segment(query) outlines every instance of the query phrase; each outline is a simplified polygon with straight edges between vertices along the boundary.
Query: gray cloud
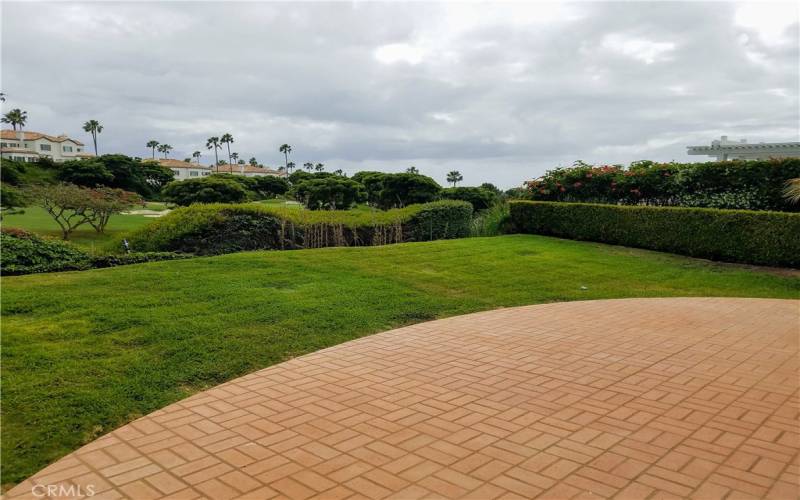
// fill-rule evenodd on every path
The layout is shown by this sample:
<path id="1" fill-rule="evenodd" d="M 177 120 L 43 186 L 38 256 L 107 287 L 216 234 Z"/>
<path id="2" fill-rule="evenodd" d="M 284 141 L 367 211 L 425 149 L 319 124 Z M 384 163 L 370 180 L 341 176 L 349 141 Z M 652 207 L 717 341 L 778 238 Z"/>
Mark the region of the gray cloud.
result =
<path id="1" fill-rule="evenodd" d="M 254 156 L 271 165 L 281 164 L 280 143 L 292 143 L 296 162 L 323 162 L 331 168 L 403 170 L 412 164 L 443 182 L 447 170 L 460 169 L 469 184 L 491 181 L 508 188 L 555 166 L 579 159 L 599 163 L 625 163 L 642 158 L 688 161 L 685 145 L 706 143 L 722 134 L 754 140 L 798 140 L 800 69 L 798 10 L 794 5 L 707 3 L 450 4 L 402 3 L 22 3 L 2 3 L 2 90 L 9 95 L 5 107 L 21 107 L 29 112 L 29 129 L 85 137 L 79 126 L 91 117 L 106 125 L 100 141 L 102 151 L 145 156 L 150 138 L 174 145 L 174 157 L 182 158 L 204 148 L 206 137 L 231 132 L 236 139 L 234 149 L 244 158 Z"/>

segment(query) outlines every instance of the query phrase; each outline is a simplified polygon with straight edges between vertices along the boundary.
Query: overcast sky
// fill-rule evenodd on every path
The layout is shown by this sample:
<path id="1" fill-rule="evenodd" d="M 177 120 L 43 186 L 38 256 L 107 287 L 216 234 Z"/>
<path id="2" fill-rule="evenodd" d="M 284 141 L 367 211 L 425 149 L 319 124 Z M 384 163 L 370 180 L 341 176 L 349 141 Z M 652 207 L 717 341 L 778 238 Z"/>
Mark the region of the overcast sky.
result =
<path id="1" fill-rule="evenodd" d="M 8 95 L 3 111 L 18 107 L 28 111 L 28 130 L 68 135 L 91 143 L 81 124 L 97 118 L 105 127 L 99 139 L 100 152 L 147 156 L 146 142 L 152 138 L 175 147 L 171 157 L 181 159 L 200 149 L 207 164 L 214 155 L 204 147 L 207 137 L 231 132 L 241 158 L 254 157 L 272 167 L 284 163 L 278 146 L 291 143 L 294 163 L 323 162 L 328 169 L 401 171 L 412 165 L 444 184 L 446 171 L 461 170 L 467 186 L 489 181 L 506 188 L 578 159 L 594 163 L 628 163 L 637 159 L 700 161 L 685 154 L 687 145 L 706 144 L 721 135 L 757 141 L 799 140 L 800 34 L 797 4 L 675 3 L 353 3 L 5 3 L 2 7 L 2 91 Z"/>

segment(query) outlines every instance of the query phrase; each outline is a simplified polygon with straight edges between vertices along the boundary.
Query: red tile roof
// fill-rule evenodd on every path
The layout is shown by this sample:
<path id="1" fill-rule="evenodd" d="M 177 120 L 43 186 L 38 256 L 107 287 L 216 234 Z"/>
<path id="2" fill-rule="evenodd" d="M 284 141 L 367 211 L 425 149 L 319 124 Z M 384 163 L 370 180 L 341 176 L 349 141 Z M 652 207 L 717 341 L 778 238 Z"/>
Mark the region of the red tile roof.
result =
<path id="1" fill-rule="evenodd" d="M 24 136 L 24 140 L 29 141 L 44 138 L 52 142 L 61 142 L 70 141 L 80 146 L 85 145 L 81 142 L 70 138 L 65 135 L 53 136 L 33 131 L 23 131 Z M 19 140 L 18 132 L 11 129 L 5 129 L 0 132 L 0 138 L 7 140 Z"/>

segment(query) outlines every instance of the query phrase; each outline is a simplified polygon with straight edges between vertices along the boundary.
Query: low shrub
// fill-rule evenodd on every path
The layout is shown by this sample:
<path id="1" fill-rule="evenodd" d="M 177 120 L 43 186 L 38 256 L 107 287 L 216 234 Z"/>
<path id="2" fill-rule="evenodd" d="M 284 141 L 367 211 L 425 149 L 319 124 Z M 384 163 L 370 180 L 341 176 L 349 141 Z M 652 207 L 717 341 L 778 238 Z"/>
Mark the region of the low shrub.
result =
<path id="1" fill-rule="evenodd" d="M 139 253 L 93 256 L 90 261 L 93 268 L 104 268 L 141 263 L 181 259 L 188 258 L 188 255 L 170 252 L 143 252 Z"/>
<path id="2" fill-rule="evenodd" d="M 800 267 L 800 214 L 780 212 L 729 210 L 698 208 L 633 206 L 552 202 L 515 201 L 510 203 L 511 224 L 514 232 L 550 235 L 572 239 L 593 241 L 668 252 L 690 256 L 725 261 L 762 265 Z"/>
<path id="3" fill-rule="evenodd" d="M 167 201 L 184 206 L 188 206 L 194 203 L 239 203 L 247 200 L 248 192 L 234 176 L 226 177 L 215 175 L 205 177 L 171 182 L 162 190 L 162 197 Z"/>
<path id="4" fill-rule="evenodd" d="M 58 271 L 77 270 L 87 269 L 91 267 L 91 261 L 89 255 L 69 244 L 62 241 L 45 239 L 23 230 L 4 228 L 0 234 L 0 272 L 4 275 L 15 275 Z"/>
<path id="5" fill-rule="evenodd" d="M 499 196 L 493 191 L 480 187 L 455 187 L 442 189 L 441 194 L 442 199 L 460 200 L 468 202 L 472 205 L 475 211 L 485 210 L 497 203 Z"/>
<path id="6" fill-rule="evenodd" d="M 402 242 L 465 237 L 469 235 L 472 208 L 468 203 L 457 201 L 442 201 L 385 211 L 320 211 L 300 210 L 256 204 L 220 204 L 198 205 L 177 209 L 126 236 L 135 251 L 170 251 L 209 255 L 259 249 L 291 249 L 336 246 L 368 246 Z"/>

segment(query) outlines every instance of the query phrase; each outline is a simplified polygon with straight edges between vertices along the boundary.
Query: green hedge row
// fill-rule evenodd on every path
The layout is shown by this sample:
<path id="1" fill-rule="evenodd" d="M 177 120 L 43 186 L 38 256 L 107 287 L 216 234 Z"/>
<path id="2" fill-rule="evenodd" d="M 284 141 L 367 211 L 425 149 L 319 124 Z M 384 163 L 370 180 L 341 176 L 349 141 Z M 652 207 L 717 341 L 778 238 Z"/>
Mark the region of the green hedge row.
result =
<path id="1" fill-rule="evenodd" d="M 404 242 L 469 237 L 472 209 L 471 204 L 461 201 L 440 201 L 385 211 L 313 211 L 274 207 L 254 203 L 244 204 L 200 204 L 175 210 L 127 236 L 132 249 L 139 251 L 169 251 L 202 255 L 210 255 L 250 250 L 314 248 L 334 246 L 369 246 Z"/>
<path id="2" fill-rule="evenodd" d="M 795 213 L 670 207 L 625 206 L 577 203 L 522 201 L 516 201 L 509 204 L 513 232 L 550 235 L 564 238 L 593 241 L 642 248 L 716 260 L 762 265 L 800 267 L 800 214 Z"/>
<path id="3" fill-rule="evenodd" d="M 0 244 L 2 248 L 0 255 L 0 275 L 18 275 L 49 272 L 83 270 L 165 260 L 173 260 L 187 257 L 180 254 L 164 252 L 135 253 L 116 255 L 90 255 L 67 242 L 40 237 L 24 230 L 4 228 L 0 234 Z"/>

